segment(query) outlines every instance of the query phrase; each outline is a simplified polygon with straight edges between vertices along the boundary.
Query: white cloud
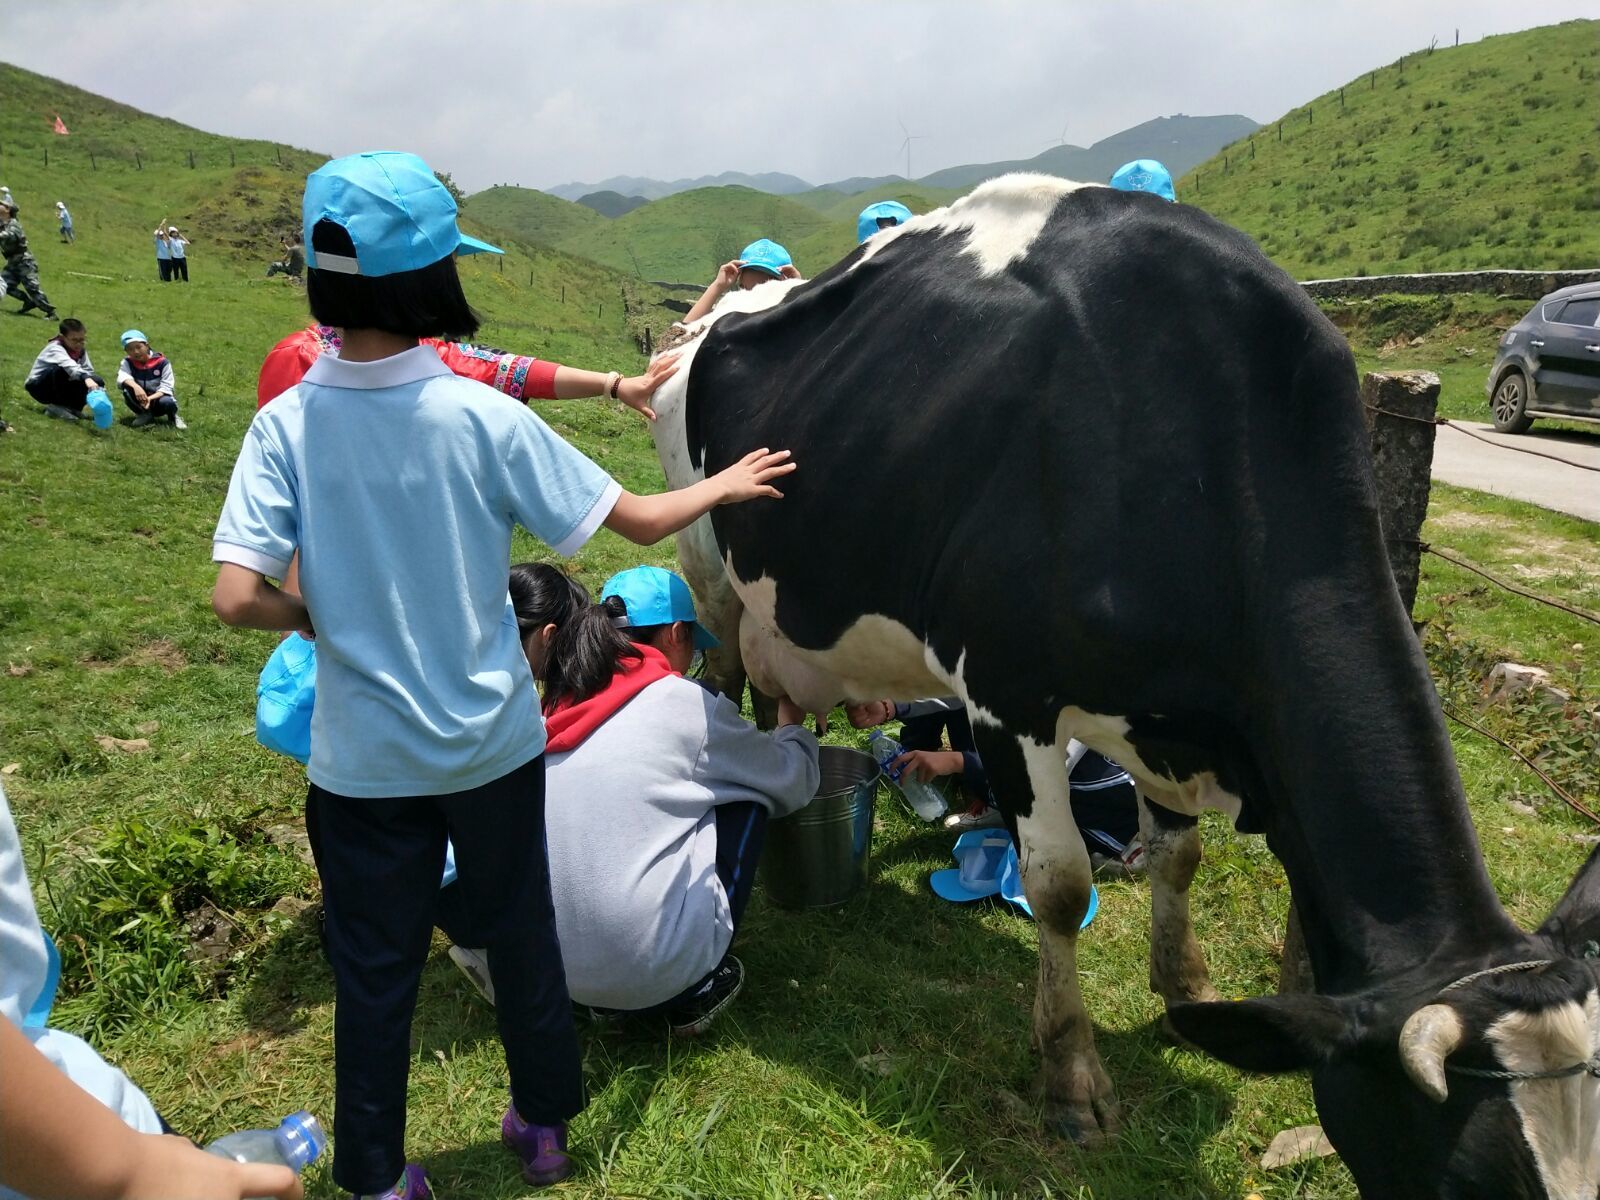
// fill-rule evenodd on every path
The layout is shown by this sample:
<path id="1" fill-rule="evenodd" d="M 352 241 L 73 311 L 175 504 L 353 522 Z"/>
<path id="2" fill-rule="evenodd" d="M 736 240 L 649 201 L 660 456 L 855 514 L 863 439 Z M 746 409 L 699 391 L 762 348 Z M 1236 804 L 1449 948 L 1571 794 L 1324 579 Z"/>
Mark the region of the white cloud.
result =
<path id="1" fill-rule="evenodd" d="M 334 153 L 377 147 L 414 149 L 471 189 L 506 180 L 536 186 L 626 174 L 672 178 L 728 171 L 787 171 L 815 182 L 904 170 L 902 121 L 919 139 L 911 147 L 914 174 L 964 162 L 1032 156 L 1061 138 L 1081 146 L 1157 115 L 1241 112 L 1262 121 L 1436 38 L 1444 45 L 1522 26 L 1535 17 L 1492 0 L 1334 0 L 1316 5 L 1266 0 L 1178 5 L 1156 0 L 1084 3 L 827 0 L 686 0 L 674 3 L 363 0 L 309 7 L 301 0 L 163 0 L 161 38 L 171 50 L 154 70 L 136 65 L 138 48 L 153 29 L 144 0 L 78 0 L 50 5 L 4 5 L 4 55 L 10 61 L 213 132 L 272 139 Z M 1593 0 L 1544 0 L 1540 22 L 1593 14 Z"/>

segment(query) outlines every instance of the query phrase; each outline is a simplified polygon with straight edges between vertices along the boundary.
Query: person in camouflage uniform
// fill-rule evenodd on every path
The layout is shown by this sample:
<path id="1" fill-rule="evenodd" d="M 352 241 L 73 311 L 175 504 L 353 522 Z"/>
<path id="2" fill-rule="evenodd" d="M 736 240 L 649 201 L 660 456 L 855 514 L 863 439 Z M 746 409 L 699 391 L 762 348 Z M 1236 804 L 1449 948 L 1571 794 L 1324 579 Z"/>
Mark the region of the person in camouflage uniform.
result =
<path id="1" fill-rule="evenodd" d="M 26 235 L 16 218 L 17 210 L 15 204 L 0 200 L 0 212 L 5 218 L 0 227 L 0 254 L 4 259 L 4 267 L 0 274 L 8 293 L 16 294 L 24 301 L 20 312 L 25 313 L 37 308 L 44 310 L 46 316 L 53 319 L 57 313 L 40 287 L 38 275 L 38 265 L 33 255 L 28 251 Z"/>

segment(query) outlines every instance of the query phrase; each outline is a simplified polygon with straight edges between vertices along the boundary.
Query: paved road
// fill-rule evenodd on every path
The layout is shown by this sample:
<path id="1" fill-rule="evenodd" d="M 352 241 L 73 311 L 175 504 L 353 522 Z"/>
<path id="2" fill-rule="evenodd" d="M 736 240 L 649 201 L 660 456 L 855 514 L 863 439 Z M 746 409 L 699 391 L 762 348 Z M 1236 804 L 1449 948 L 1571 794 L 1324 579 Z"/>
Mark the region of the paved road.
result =
<path id="1" fill-rule="evenodd" d="M 1432 473 L 1435 479 L 1525 501 L 1600 523 L 1600 426 L 1593 434 L 1543 429 L 1537 422 L 1528 434 L 1507 435 L 1496 432 L 1491 425 L 1453 421 L 1437 430 Z M 1515 452 L 1502 446 L 1537 451 L 1598 469 L 1587 470 L 1530 454 Z M 1450 426 L 1456 424 L 1493 443 L 1488 445 Z"/>

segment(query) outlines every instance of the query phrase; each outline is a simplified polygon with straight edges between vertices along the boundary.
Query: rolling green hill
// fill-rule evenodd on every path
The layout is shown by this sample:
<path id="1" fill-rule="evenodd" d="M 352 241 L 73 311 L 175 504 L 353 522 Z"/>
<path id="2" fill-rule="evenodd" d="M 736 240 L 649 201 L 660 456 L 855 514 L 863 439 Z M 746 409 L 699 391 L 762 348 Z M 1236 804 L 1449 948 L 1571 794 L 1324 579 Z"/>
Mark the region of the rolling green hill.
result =
<path id="1" fill-rule="evenodd" d="M 741 187 L 716 187 L 682 192 L 650 203 L 623 216 L 562 240 L 559 247 L 577 255 L 584 255 L 625 274 L 644 279 L 682 282 L 709 281 L 718 265 L 734 257 L 748 242 L 764 236 L 783 243 L 793 252 L 802 240 L 826 226 L 826 218 L 790 199 Z M 821 267 L 797 260 L 802 273 L 813 274 Z"/>
<path id="2" fill-rule="evenodd" d="M 575 202 L 607 218 L 614 219 L 645 205 L 650 201 L 641 196 L 635 195 L 625 196 L 615 191 L 605 190 L 586 194 Z"/>
<path id="3" fill-rule="evenodd" d="M 1416 52 L 1315 99 L 1229 147 L 1178 181 L 1179 196 L 1256 236 L 1270 255 L 1298 278 L 1498 267 L 1541 269 L 1590 267 L 1600 256 L 1600 21 L 1577 21 L 1490 38 L 1460 47 Z"/>
<path id="4" fill-rule="evenodd" d="M 463 211 L 474 219 L 515 239 L 535 245 L 551 247 L 602 224 L 607 219 L 591 208 L 532 189 L 506 185 L 500 185 L 470 195 Z"/>
<path id="5" fill-rule="evenodd" d="M 303 287 L 283 278 L 264 279 L 265 264 L 280 252 L 277 235 L 297 224 L 304 177 L 326 159 L 311 151 L 208 134 L 8 65 L 0 63 L 0 181 L 11 187 L 40 269 L 42 286 L 62 315 L 77 315 L 89 324 L 91 354 L 102 369 L 115 369 L 119 330 L 138 324 L 173 358 L 188 396 L 253 406 L 254 374 L 267 348 L 308 318 Z M 637 369 L 640 360 L 621 306 L 621 276 L 590 260 L 523 243 L 479 222 L 469 208 L 462 226 L 506 247 L 507 255 L 464 258 L 461 267 L 469 298 L 485 319 L 480 340 L 584 367 Z M 8 379 L 23 370 L 55 328 L 36 315 L 16 318 L 17 299 L 0 300 L 0 359 Z M 181 226 L 190 240 L 191 284 L 163 285 L 157 280 L 151 231 L 163 216 Z M 64 246 L 56 236 L 53 204 L 64 199 L 74 215 L 78 241 Z M 11 412 L 23 398 L 19 387 L 0 387 Z M 71 132 L 66 138 L 50 132 L 57 112 Z M 606 221 L 586 209 L 554 199 L 601 225 Z M 249 409 L 228 417 L 235 438 Z M 208 421 L 190 416 L 197 438 Z"/>

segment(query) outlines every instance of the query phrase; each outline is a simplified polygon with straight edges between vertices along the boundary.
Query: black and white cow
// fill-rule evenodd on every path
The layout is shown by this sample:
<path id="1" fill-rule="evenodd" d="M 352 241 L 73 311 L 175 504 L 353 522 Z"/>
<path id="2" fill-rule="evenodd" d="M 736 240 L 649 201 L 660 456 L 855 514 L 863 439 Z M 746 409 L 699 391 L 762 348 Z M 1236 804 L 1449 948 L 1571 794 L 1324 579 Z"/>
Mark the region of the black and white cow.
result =
<path id="1" fill-rule="evenodd" d="M 724 632 L 736 616 L 743 663 L 758 686 L 822 712 L 841 700 L 959 694 L 996 793 L 1019 837 L 1024 885 L 1039 920 L 1041 959 L 1034 1028 L 1046 1096 L 1062 1128 L 1088 1142 L 1115 1128 L 1115 1103 L 1078 990 L 1075 935 L 1091 888 L 1088 858 L 1068 811 L 1064 746 L 1074 736 L 1130 768 L 1148 798 L 1155 916 L 1151 976 L 1178 1033 L 1227 1062 L 1263 1072 L 1310 1068 L 1323 1125 L 1368 1197 L 1595 1198 L 1600 1181 L 1600 1004 L 1593 939 L 1600 937 L 1600 872 L 1592 859 L 1544 927 L 1530 935 L 1512 924 L 1489 883 L 1426 664 L 1393 585 L 1381 537 L 1353 361 L 1342 336 L 1248 238 L 1189 206 L 1040 176 L 1010 176 L 873 239 L 810 283 L 766 285 L 725 301 L 655 404 L 657 448 L 674 487 L 727 465 L 752 446 L 790 447 L 799 465 L 781 501 L 725 507 L 682 540 L 683 563 Z M 1318 994 L 1217 1003 L 1189 925 L 1186 891 L 1200 855 L 1193 818 L 1210 807 L 1265 835 L 1285 867 L 1302 918 Z"/>

